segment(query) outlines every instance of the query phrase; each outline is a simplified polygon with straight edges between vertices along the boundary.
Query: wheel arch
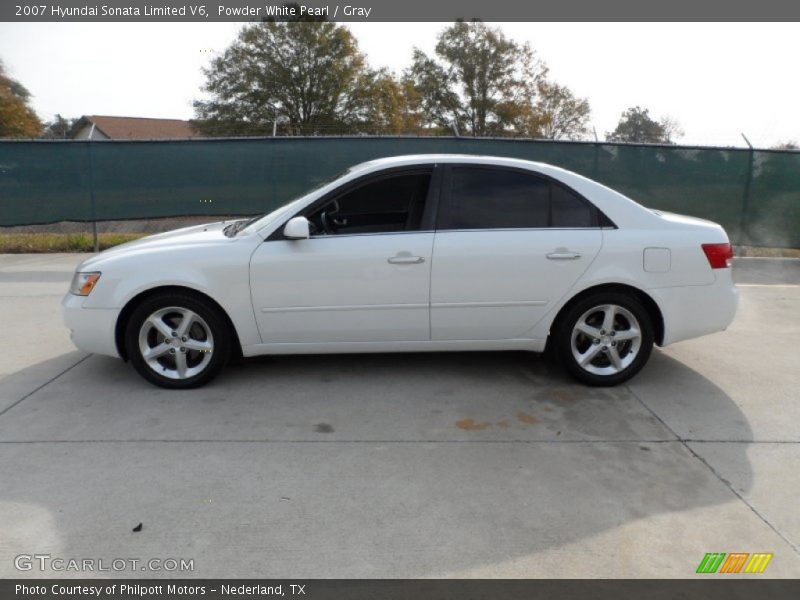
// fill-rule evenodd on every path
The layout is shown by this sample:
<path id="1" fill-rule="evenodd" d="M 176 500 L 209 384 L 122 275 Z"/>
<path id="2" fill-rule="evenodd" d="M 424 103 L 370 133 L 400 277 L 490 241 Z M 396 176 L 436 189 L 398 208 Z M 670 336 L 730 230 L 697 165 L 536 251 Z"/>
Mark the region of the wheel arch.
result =
<path id="1" fill-rule="evenodd" d="M 121 310 L 115 326 L 115 345 L 120 356 L 125 362 L 129 359 L 125 345 L 125 330 L 132 314 L 136 307 L 143 301 L 148 298 L 162 293 L 177 292 L 194 296 L 209 302 L 219 310 L 226 322 L 232 334 L 231 342 L 232 358 L 238 358 L 242 356 L 241 345 L 237 331 L 227 311 L 212 297 L 205 293 L 190 287 L 178 285 L 166 285 L 155 287 L 142 291 L 130 299 Z"/>
<path id="2" fill-rule="evenodd" d="M 642 303 L 651 319 L 654 327 L 654 336 L 656 344 L 660 346 L 663 345 L 665 329 L 662 311 L 654 299 L 644 291 L 631 285 L 619 283 L 607 283 L 597 285 L 584 289 L 568 300 L 559 310 L 550 327 L 550 333 L 557 329 L 560 321 L 573 305 L 588 296 L 596 293 L 609 292 L 626 293 L 633 296 Z M 550 346 L 552 335 L 548 335 L 547 346 Z"/>

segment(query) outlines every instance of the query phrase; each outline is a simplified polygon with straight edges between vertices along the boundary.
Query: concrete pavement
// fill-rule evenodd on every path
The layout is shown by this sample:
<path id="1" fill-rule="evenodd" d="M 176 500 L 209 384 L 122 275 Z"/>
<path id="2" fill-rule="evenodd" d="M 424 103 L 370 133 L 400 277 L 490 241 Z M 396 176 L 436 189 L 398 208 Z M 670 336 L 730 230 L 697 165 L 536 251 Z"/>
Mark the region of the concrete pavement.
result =
<path id="1" fill-rule="evenodd" d="M 800 519 L 795 507 L 800 485 L 800 409 L 796 398 L 800 372 L 797 361 L 800 262 L 739 259 L 735 273 L 743 294 L 739 315 L 729 331 L 655 351 L 649 365 L 628 385 L 612 389 L 585 389 L 539 358 L 522 353 L 279 357 L 253 360 L 229 369 L 208 388 L 172 393 L 146 384 L 122 361 L 76 352 L 60 320 L 59 304 L 79 255 L 0 256 L 0 322 L 5 340 L 0 379 L 0 577 L 81 576 L 86 573 L 15 570 L 14 556 L 38 553 L 64 558 L 193 559 L 193 572 L 115 572 L 113 576 L 284 577 L 691 577 L 706 552 L 774 552 L 764 576 L 800 576 Z"/>

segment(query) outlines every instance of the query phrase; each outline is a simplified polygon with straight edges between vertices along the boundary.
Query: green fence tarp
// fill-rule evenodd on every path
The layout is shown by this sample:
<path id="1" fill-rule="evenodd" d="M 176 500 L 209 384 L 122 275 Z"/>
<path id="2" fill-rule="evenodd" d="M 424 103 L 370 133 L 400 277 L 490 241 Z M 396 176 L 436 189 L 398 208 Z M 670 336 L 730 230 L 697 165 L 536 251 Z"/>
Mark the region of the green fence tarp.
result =
<path id="1" fill-rule="evenodd" d="M 164 141 L 0 141 L 0 226 L 38 224 L 69 220 L 78 221 L 136 219 L 192 215 L 245 215 L 267 212 L 353 164 L 380 157 L 419 153 L 459 153 L 515 157 L 549 163 L 583 174 L 624 193 L 645 206 L 711 219 L 723 225 L 734 243 L 778 247 L 800 247 L 800 153 L 781 151 L 524 140 L 429 137 L 281 137 L 267 138 Z"/>

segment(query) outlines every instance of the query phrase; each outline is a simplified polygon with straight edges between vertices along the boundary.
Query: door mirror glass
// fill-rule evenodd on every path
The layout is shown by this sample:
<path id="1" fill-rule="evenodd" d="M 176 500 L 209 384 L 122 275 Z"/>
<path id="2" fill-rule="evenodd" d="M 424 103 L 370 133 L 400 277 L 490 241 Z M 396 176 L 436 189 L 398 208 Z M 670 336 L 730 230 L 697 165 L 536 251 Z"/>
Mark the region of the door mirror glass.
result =
<path id="1" fill-rule="evenodd" d="M 302 216 L 291 218 L 285 225 L 283 232 L 285 238 L 294 240 L 307 239 L 310 237 L 309 220 Z"/>

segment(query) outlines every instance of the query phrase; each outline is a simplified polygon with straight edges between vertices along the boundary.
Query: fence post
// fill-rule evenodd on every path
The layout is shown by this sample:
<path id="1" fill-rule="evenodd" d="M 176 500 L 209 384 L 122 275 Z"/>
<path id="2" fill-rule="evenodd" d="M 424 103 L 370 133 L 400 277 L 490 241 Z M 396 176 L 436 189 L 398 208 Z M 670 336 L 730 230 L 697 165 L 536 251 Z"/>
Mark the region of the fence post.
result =
<path id="1" fill-rule="evenodd" d="M 96 209 L 94 189 L 95 182 L 94 180 L 93 157 L 92 147 L 93 135 L 95 128 L 95 123 L 92 123 L 88 138 L 87 146 L 89 165 L 90 189 L 90 200 L 92 223 L 93 245 L 93 249 L 95 253 L 99 253 L 99 243 L 96 216 Z"/>
<path id="2" fill-rule="evenodd" d="M 743 193 L 741 212 L 739 227 L 739 245 L 745 245 L 745 241 L 750 242 L 750 238 L 747 223 L 747 216 L 749 208 L 749 204 L 754 166 L 754 149 L 748 138 L 742 132 L 742 136 L 749 147 L 749 153 L 748 168 Z"/>
<path id="3" fill-rule="evenodd" d="M 99 253 L 99 243 L 97 226 L 97 222 L 93 219 L 92 223 L 93 245 L 93 249 L 94 253 Z"/>

